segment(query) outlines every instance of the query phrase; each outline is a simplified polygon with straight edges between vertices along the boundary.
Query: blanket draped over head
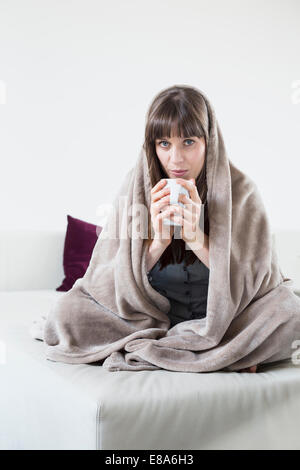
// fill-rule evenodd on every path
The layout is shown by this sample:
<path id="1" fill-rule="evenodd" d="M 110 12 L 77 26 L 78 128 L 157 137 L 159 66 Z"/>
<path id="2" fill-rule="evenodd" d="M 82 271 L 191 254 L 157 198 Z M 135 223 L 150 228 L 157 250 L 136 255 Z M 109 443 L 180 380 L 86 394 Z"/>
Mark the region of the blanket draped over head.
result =
<path id="1" fill-rule="evenodd" d="M 73 364 L 97 362 L 109 371 L 126 370 L 130 371 L 163 369 L 187 372 L 232 371 L 265 363 L 291 358 L 295 352 L 295 340 L 300 340 L 300 300 L 292 289 L 293 281 L 283 275 L 279 265 L 268 218 L 256 184 L 229 160 L 213 107 L 203 93 L 208 113 L 207 144 L 207 208 L 209 216 L 209 279 L 206 318 L 182 321 L 170 329 L 170 320 L 167 314 L 170 308 L 169 300 L 154 289 L 148 281 L 146 259 L 147 249 L 146 236 L 138 237 L 130 208 L 140 205 L 150 210 L 152 189 L 145 150 L 143 145 L 136 163 L 125 176 L 103 228 L 96 242 L 88 268 L 84 276 L 76 281 L 71 289 L 55 300 L 48 314 L 33 322 L 30 331 L 33 338 L 44 341 L 46 359 Z"/>

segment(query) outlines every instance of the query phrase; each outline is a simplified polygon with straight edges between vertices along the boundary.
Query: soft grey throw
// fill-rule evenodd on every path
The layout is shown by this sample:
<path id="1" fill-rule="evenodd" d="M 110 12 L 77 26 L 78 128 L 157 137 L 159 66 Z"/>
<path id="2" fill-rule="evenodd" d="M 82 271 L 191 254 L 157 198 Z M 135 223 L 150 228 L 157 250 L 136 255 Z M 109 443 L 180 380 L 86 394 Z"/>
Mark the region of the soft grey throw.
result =
<path id="1" fill-rule="evenodd" d="M 232 371 L 260 364 L 290 358 L 296 351 L 294 340 L 300 340 L 300 300 L 292 290 L 293 281 L 284 276 L 279 266 L 268 218 L 256 184 L 233 164 L 227 156 L 221 132 L 213 108 L 204 93 L 208 114 L 207 171 L 207 203 L 210 227 L 209 242 L 209 267 L 210 271 L 206 318 L 181 322 L 169 330 L 170 322 L 167 313 L 170 307 L 169 300 L 153 289 L 147 278 L 145 235 L 138 238 L 130 207 L 141 205 L 150 208 L 151 187 L 146 156 L 143 146 L 135 166 L 128 172 L 114 201 L 114 206 L 96 243 L 89 266 L 83 278 L 78 279 L 70 290 L 57 299 L 47 317 L 43 316 L 31 326 L 31 336 L 45 342 L 46 359 L 68 363 L 87 363 L 98 362 L 110 371 L 124 370 L 165 369 L 173 371 L 202 372 L 225 370 Z"/>

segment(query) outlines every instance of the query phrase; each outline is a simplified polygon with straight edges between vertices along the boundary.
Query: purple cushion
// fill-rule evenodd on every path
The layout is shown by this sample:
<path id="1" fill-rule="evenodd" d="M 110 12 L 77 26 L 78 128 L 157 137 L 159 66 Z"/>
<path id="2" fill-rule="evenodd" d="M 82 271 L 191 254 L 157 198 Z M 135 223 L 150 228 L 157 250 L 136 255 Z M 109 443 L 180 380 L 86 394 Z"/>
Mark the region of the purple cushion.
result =
<path id="1" fill-rule="evenodd" d="M 102 231 L 102 227 L 74 218 L 69 215 L 67 215 L 68 222 L 64 247 L 63 261 L 64 273 L 65 277 L 61 285 L 55 289 L 58 291 L 66 291 L 70 290 L 77 279 L 83 277 L 88 267 L 92 254 L 95 245 L 99 235 Z"/>

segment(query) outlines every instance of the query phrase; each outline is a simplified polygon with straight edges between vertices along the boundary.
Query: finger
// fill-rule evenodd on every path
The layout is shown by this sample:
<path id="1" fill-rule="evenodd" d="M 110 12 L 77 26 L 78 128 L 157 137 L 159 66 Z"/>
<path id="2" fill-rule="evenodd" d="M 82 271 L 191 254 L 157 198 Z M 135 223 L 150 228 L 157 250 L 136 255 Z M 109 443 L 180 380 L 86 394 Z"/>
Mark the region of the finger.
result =
<path id="1" fill-rule="evenodd" d="M 157 218 L 160 219 L 169 218 L 170 215 L 175 213 L 175 208 L 170 205 L 169 205 L 164 209 L 163 209 L 161 213 L 158 214 Z"/>
<path id="2" fill-rule="evenodd" d="M 176 214 L 180 215 L 183 218 L 191 223 L 193 222 L 194 214 L 188 208 L 180 206 L 180 205 L 175 204 L 170 206 L 174 207 Z"/>
<path id="3" fill-rule="evenodd" d="M 186 242 L 191 242 L 196 240 L 197 233 L 195 224 L 191 223 L 188 221 L 184 219 L 183 220 L 183 236 Z"/>
<path id="4" fill-rule="evenodd" d="M 200 225 L 201 208 L 202 207 L 197 204 L 192 202 L 190 203 L 185 203 L 184 206 L 185 207 L 179 206 L 182 210 L 183 215 L 185 219 L 186 219 L 192 223 L 194 222 L 196 225 Z"/>
<path id="5" fill-rule="evenodd" d="M 156 202 L 163 197 L 168 194 L 170 194 L 170 189 L 169 187 L 163 188 L 157 192 L 151 195 L 151 203 Z"/>
<path id="6" fill-rule="evenodd" d="M 170 218 L 172 218 L 170 219 L 176 223 L 177 224 L 181 224 L 179 225 L 183 226 L 183 221 L 182 217 L 178 216 L 174 215 L 176 214 L 171 214 Z"/>
<path id="7" fill-rule="evenodd" d="M 189 191 L 190 197 L 192 200 L 193 201 L 197 203 L 197 202 L 201 201 L 196 185 L 191 181 L 182 179 L 183 178 L 176 178 L 176 182 L 183 186 L 184 187 Z"/>
<path id="8" fill-rule="evenodd" d="M 151 194 L 154 194 L 155 193 L 166 185 L 166 179 L 161 179 L 151 190 Z"/>
<path id="9" fill-rule="evenodd" d="M 166 195 L 157 201 L 153 203 L 152 207 L 153 207 L 154 214 L 156 214 L 160 212 L 163 208 L 169 206 L 170 196 L 171 195 Z"/>
<path id="10" fill-rule="evenodd" d="M 175 211 L 176 212 L 171 211 L 171 213 L 169 217 L 175 222 L 180 224 L 184 229 L 184 232 L 186 236 L 186 239 L 194 239 L 195 235 L 195 230 L 193 230 L 193 224 L 188 221 L 182 217 L 183 216 L 179 214 Z"/>
<path id="11" fill-rule="evenodd" d="M 177 183 L 181 185 L 186 188 L 189 192 L 194 192 L 196 190 L 196 186 L 192 181 L 183 179 L 184 178 L 176 178 L 176 183 Z"/>
<path id="12" fill-rule="evenodd" d="M 179 193 L 178 197 L 178 201 L 184 203 L 184 204 L 188 203 L 193 204 L 198 204 L 198 202 L 192 201 L 194 200 L 190 198 L 190 197 L 185 194 L 181 193 Z"/>
<path id="13" fill-rule="evenodd" d="M 189 180 L 188 180 L 181 178 L 179 178 L 179 177 L 175 179 L 176 182 L 183 185 L 188 188 L 194 186 L 195 188 L 195 185 L 193 181 Z"/>
<path id="14" fill-rule="evenodd" d="M 173 220 L 181 225 L 183 225 L 182 226 L 184 230 L 184 235 L 187 241 L 188 240 L 193 240 L 195 237 L 196 230 L 195 229 L 195 225 L 191 223 L 187 220 L 182 217 L 182 215 L 176 213 L 176 210 L 172 215 L 172 220 Z"/>
<path id="15" fill-rule="evenodd" d="M 197 212 L 197 206 L 194 204 L 188 205 L 185 207 L 180 206 L 182 205 L 176 204 L 169 204 L 170 199 L 170 195 L 166 195 L 166 196 L 161 198 L 161 199 L 154 203 L 155 211 L 153 212 L 157 213 L 165 207 L 169 206 L 174 208 L 174 210 L 184 218 L 190 222 L 196 224 L 200 216 L 200 211 L 198 210 Z"/>

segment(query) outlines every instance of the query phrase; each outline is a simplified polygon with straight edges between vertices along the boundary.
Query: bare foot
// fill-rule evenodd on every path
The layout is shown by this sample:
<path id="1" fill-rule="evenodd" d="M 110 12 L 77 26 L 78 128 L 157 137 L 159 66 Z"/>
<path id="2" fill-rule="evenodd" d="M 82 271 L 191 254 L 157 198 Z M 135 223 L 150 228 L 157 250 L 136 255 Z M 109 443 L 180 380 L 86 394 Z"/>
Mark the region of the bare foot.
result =
<path id="1" fill-rule="evenodd" d="M 257 365 L 255 365 L 248 368 L 246 368 L 236 371 L 239 372 L 248 372 L 255 373 L 257 370 Z"/>

